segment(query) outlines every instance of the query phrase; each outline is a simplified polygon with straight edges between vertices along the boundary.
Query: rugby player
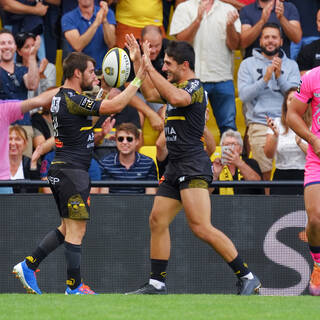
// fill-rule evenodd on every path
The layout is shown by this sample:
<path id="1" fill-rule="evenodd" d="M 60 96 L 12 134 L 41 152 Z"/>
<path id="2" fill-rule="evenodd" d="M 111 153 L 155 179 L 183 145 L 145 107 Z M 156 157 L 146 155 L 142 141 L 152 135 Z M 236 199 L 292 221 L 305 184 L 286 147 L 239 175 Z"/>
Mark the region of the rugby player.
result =
<path id="1" fill-rule="evenodd" d="M 211 224 L 211 205 L 208 187 L 212 179 L 211 161 L 204 148 L 202 136 L 204 131 L 207 100 L 201 81 L 195 77 L 194 69 L 195 55 L 192 46 L 186 42 L 171 41 L 168 45 L 165 55 L 163 69 L 167 74 L 167 80 L 153 68 L 150 58 L 150 51 L 148 42 L 143 43 L 144 54 L 141 58 L 138 45 L 133 35 L 126 35 L 126 45 L 130 52 L 130 56 L 136 70 L 141 64 L 145 64 L 147 71 L 147 76 L 141 88 L 146 99 L 150 101 L 167 103 L 167 107 L 165 119 L 165 133 L 168 152 L 168 162 L 164 175 L 164 180 L 160 183 L 149 219 L 151 235 L 150 249 L 151 267 L 151 276 L 148 282 L 139 289 L 127 294 L 167 294 L 167 289 L 165 283 L 167 266 L 170 255 L 170 242 L 169 225 L 183 206 L 191 230 L 199 238 L 207 243 L 227 262 L 238 278 L 238 294 L 247 295 L 258 293 L 261 284 L 258 277 L 254 275 L 240 257 L 235 247 L 229 238 Z"/>

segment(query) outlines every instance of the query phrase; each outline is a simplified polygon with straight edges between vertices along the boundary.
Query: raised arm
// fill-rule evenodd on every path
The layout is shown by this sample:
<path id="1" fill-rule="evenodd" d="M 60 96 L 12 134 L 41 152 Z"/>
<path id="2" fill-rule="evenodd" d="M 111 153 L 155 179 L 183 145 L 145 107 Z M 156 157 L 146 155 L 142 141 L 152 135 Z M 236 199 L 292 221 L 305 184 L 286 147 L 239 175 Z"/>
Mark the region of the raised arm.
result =
<path id="1" fill-rule="evenodd" d="M 31 90 L 35 90 L 37 89 L 39 85 L 40 77 L 39 70 L 36 57 L 38 50 L 39 49 L 41 40 L 39 34 L 36 38 L 34 45 L 31 49 L 30 52 L 29 58 L 28 71 L 24 76 L 24 82 L 27 89 Z"/>
<path id="2" fill-rule="evenodd" d="M 96 32 L 98 28 L 102 23 L 104 18 L 104 14 L 105 10 L 101 8 L 98 12 L 94 21 L 90 26 L 84 33 L 80 35 L 79 31 L 77 29 L 73 29 L 69 30 L 64 33 L 66 39 L 75 51 L 80 52 L 90 43 Z M 62 24 L 64 20 L 65 19 L 62 19 Z"/>

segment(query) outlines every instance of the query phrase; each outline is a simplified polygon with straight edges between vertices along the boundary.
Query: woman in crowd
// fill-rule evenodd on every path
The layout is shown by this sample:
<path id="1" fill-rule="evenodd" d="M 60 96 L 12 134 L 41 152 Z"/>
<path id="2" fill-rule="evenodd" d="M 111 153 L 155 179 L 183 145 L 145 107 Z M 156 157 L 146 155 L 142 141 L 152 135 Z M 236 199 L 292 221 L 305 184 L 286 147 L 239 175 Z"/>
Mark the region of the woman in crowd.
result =
<path id="1" fill-rule="evenodd" d="M 30 98 L 39 94 L 45 91 L 49 88 L 56 86 L 56 70 L 55 65 L 51 63 L 44 57 L 39 63 L 39 67 L 40 79 L 39 86 L 37 90 L 29 92 L 28 97 Z M 17 47 L 17 53 L 16 62 L 21 64 L 24 66 L 28 67 L 28 61 L 31 47 L 33 46 L 36 38 L 34 34 L 25 32 L 22 32 L 15 35 L 15 39 Z"/>
<path id="2" fill-rule="evenodd" d="M 282 113 L 281 118 L 277 118 L 273 119 L 267 116 L 267 121 L 268 127 L 266 143 L 264 149 L 265 154 L 269 158 L 275 158 L 275 165 L 276 169 L 274 173 L 273 180 L 277 181 L 280 180 L 299 180 L 303 181 L 304 175 L 305 158 L 308 146 L 306 142 L 296 135 L 288 126 L 286 122 L 287 108 L 288 105 L 292 99 L 297 88 L 290 88 L 285 95 L 282 107 Z M 289 187 L 272 187 L 269 194 L 303 194 L 303 186 Z M 304 114 L 304 119 L 309 127 L 311 126 L 311 116 L 310 109 Z"/>
<path id="3" fill-rule="evenodd" d="M 39 168 L 37 162 L 34 158 L 30 159 L 30 158 L 23 155 L 25 149 L 27 144 L 27 134 L 25 130 L 22 126 L 17 125 L 13 125 L 9 130 L 9 149 L 10 171 L 10 176 L 11 180 L 23 179 L 27 179 L 40 180 L 40 175 Z M 14 187 L 13 190 L 15 193 L 24 192 L 38 192 L 37 188 Z"/>

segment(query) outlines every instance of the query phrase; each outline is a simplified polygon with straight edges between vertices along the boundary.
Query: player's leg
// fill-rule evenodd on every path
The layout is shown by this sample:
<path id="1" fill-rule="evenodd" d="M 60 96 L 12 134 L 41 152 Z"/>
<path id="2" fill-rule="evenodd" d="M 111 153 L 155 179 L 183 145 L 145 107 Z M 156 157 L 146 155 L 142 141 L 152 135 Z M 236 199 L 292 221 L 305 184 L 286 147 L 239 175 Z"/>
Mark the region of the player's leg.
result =
<path id="1" fill-rule="evenodd" d="M 313 259 L 314 263 L 314 268 L 311 276 L 309 288 L 311 294 L 319 296 L 320 294 L 320 196 L 319 198 L 320 190 L 320 183 L 315 184 L 311 184 L 305 187 L 304 195 L 305 199 L 305 205 L 307 213 L 308 219 L 306 230 L 307 237 L 309 245 L 311 255 Z"/>
<path id="2" fill-rule="evenodd" d="M 149 219 L 150 230 L 151 234 L 150 247 L 151 271 L 149 282 L 136 291 L 130 292 L 127 294 L 166 294 L 167 292 L 165 285 L 166 270 L 170 254 L 171 244 L 170 239 L 169 226 L 176 215 L 182 208 L 181 203 L 178 199 L 180 198 L 179 191 L 165 182 L 161 184 L 156 197 L 155 198 L 152 210 Z M 170 194 L 170 197 L 166 196 Z"/>
<path id="3" fill-rule="evenodd" d="M 239 280 L 239 289 L 238 293 L 243 295 L 250 294 L 257 292 L 261 285 L 259 279 L 251 273 L 246 263 L 243 262 L 231 240 L 222 232 L 211 225 L 211 203 L 206 181 L 198 179 L 193 179 L 181 185 L 181 189 L 180 193 L 182 202 L 190 228 L 197 237 L 206 242 L 227 262 Z"/>
<path id="4" fill-rule="evenodd" d="M 43 260 L 52 252 L 62 244 L 64 243 L 65 232 L 65 225 L 62 218 L 60 227 L 49 232 L 41 241 L 35 250 L 28 256 L 24 260 L 13 267 L 13 273 L 19 278 L 23 285 L 26 289 L 28 293 L 32 293 L 41 294 L 41 291 L 38 286 L 36 278 L 36 272 L 38 267 Z M 57 202 L 55 193 L 53 193 Z"/>

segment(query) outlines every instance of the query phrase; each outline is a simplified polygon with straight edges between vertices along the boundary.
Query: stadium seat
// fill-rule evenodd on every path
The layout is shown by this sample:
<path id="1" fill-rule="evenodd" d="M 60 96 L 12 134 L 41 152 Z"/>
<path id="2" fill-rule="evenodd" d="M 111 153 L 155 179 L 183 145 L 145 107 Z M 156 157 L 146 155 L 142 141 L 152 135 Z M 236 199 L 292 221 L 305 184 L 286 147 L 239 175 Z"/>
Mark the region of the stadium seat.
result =
<path id="1" fill-rule="evenodd" d="M 214 153 L 212 154 L 210 158 L 212 162 L 218 157 L 221 157 L 221 146 L 216 146 L 216 149 Z"/>
<path id="2" fill-rule="evenodd" d="M 236 123 L 237 129 L 240 133 L 243 139 L 245 134 L 246 129 L 246 125 L 245 118 L 243 113 L 242 104 L 242 100 L 241 102 L 240 98 L 236 98 L 235 102 L 236 104 Z"/>
<path id="3" fill-rule="evenodd" d="M 156 158 L 156 156 L 157 150 L 155 145 L 151 146 L 142 146 L 139 150 L 140 153 L 149 157 L 152 158 L 156 165 L 157 169 L 157 174 L 159 174 L 158 169 Z"/>
<path id="4" fill-rule="evenodd" d="M 63 73 L 62 64 L 62 49 L 58 49 L 56 52 L 56 64 L 55 62 L 56 70 L 56 86 L 61 86 L 62 82 Z"/>
<path id="5" fill-rule="evenodd" d="M 241 63 L 243 59 L 241 50 L 235 50 L 233 53 L 233 63 L 234 61 L 233 68 L 233 75 L 235 91 L 235 96 L 238 97 L 237 77 L 238 71 Z"/>
<path id="6" fill-rule="evenodd" d="M 155 146 L 157 140 L 159 135 L 159 131 L 154 130 L 151 126 L 149 121 L 147 117 L 146 117 L 144 121 L 144 124 L 142 129 L 144 142 L 144 146 Z"/>

